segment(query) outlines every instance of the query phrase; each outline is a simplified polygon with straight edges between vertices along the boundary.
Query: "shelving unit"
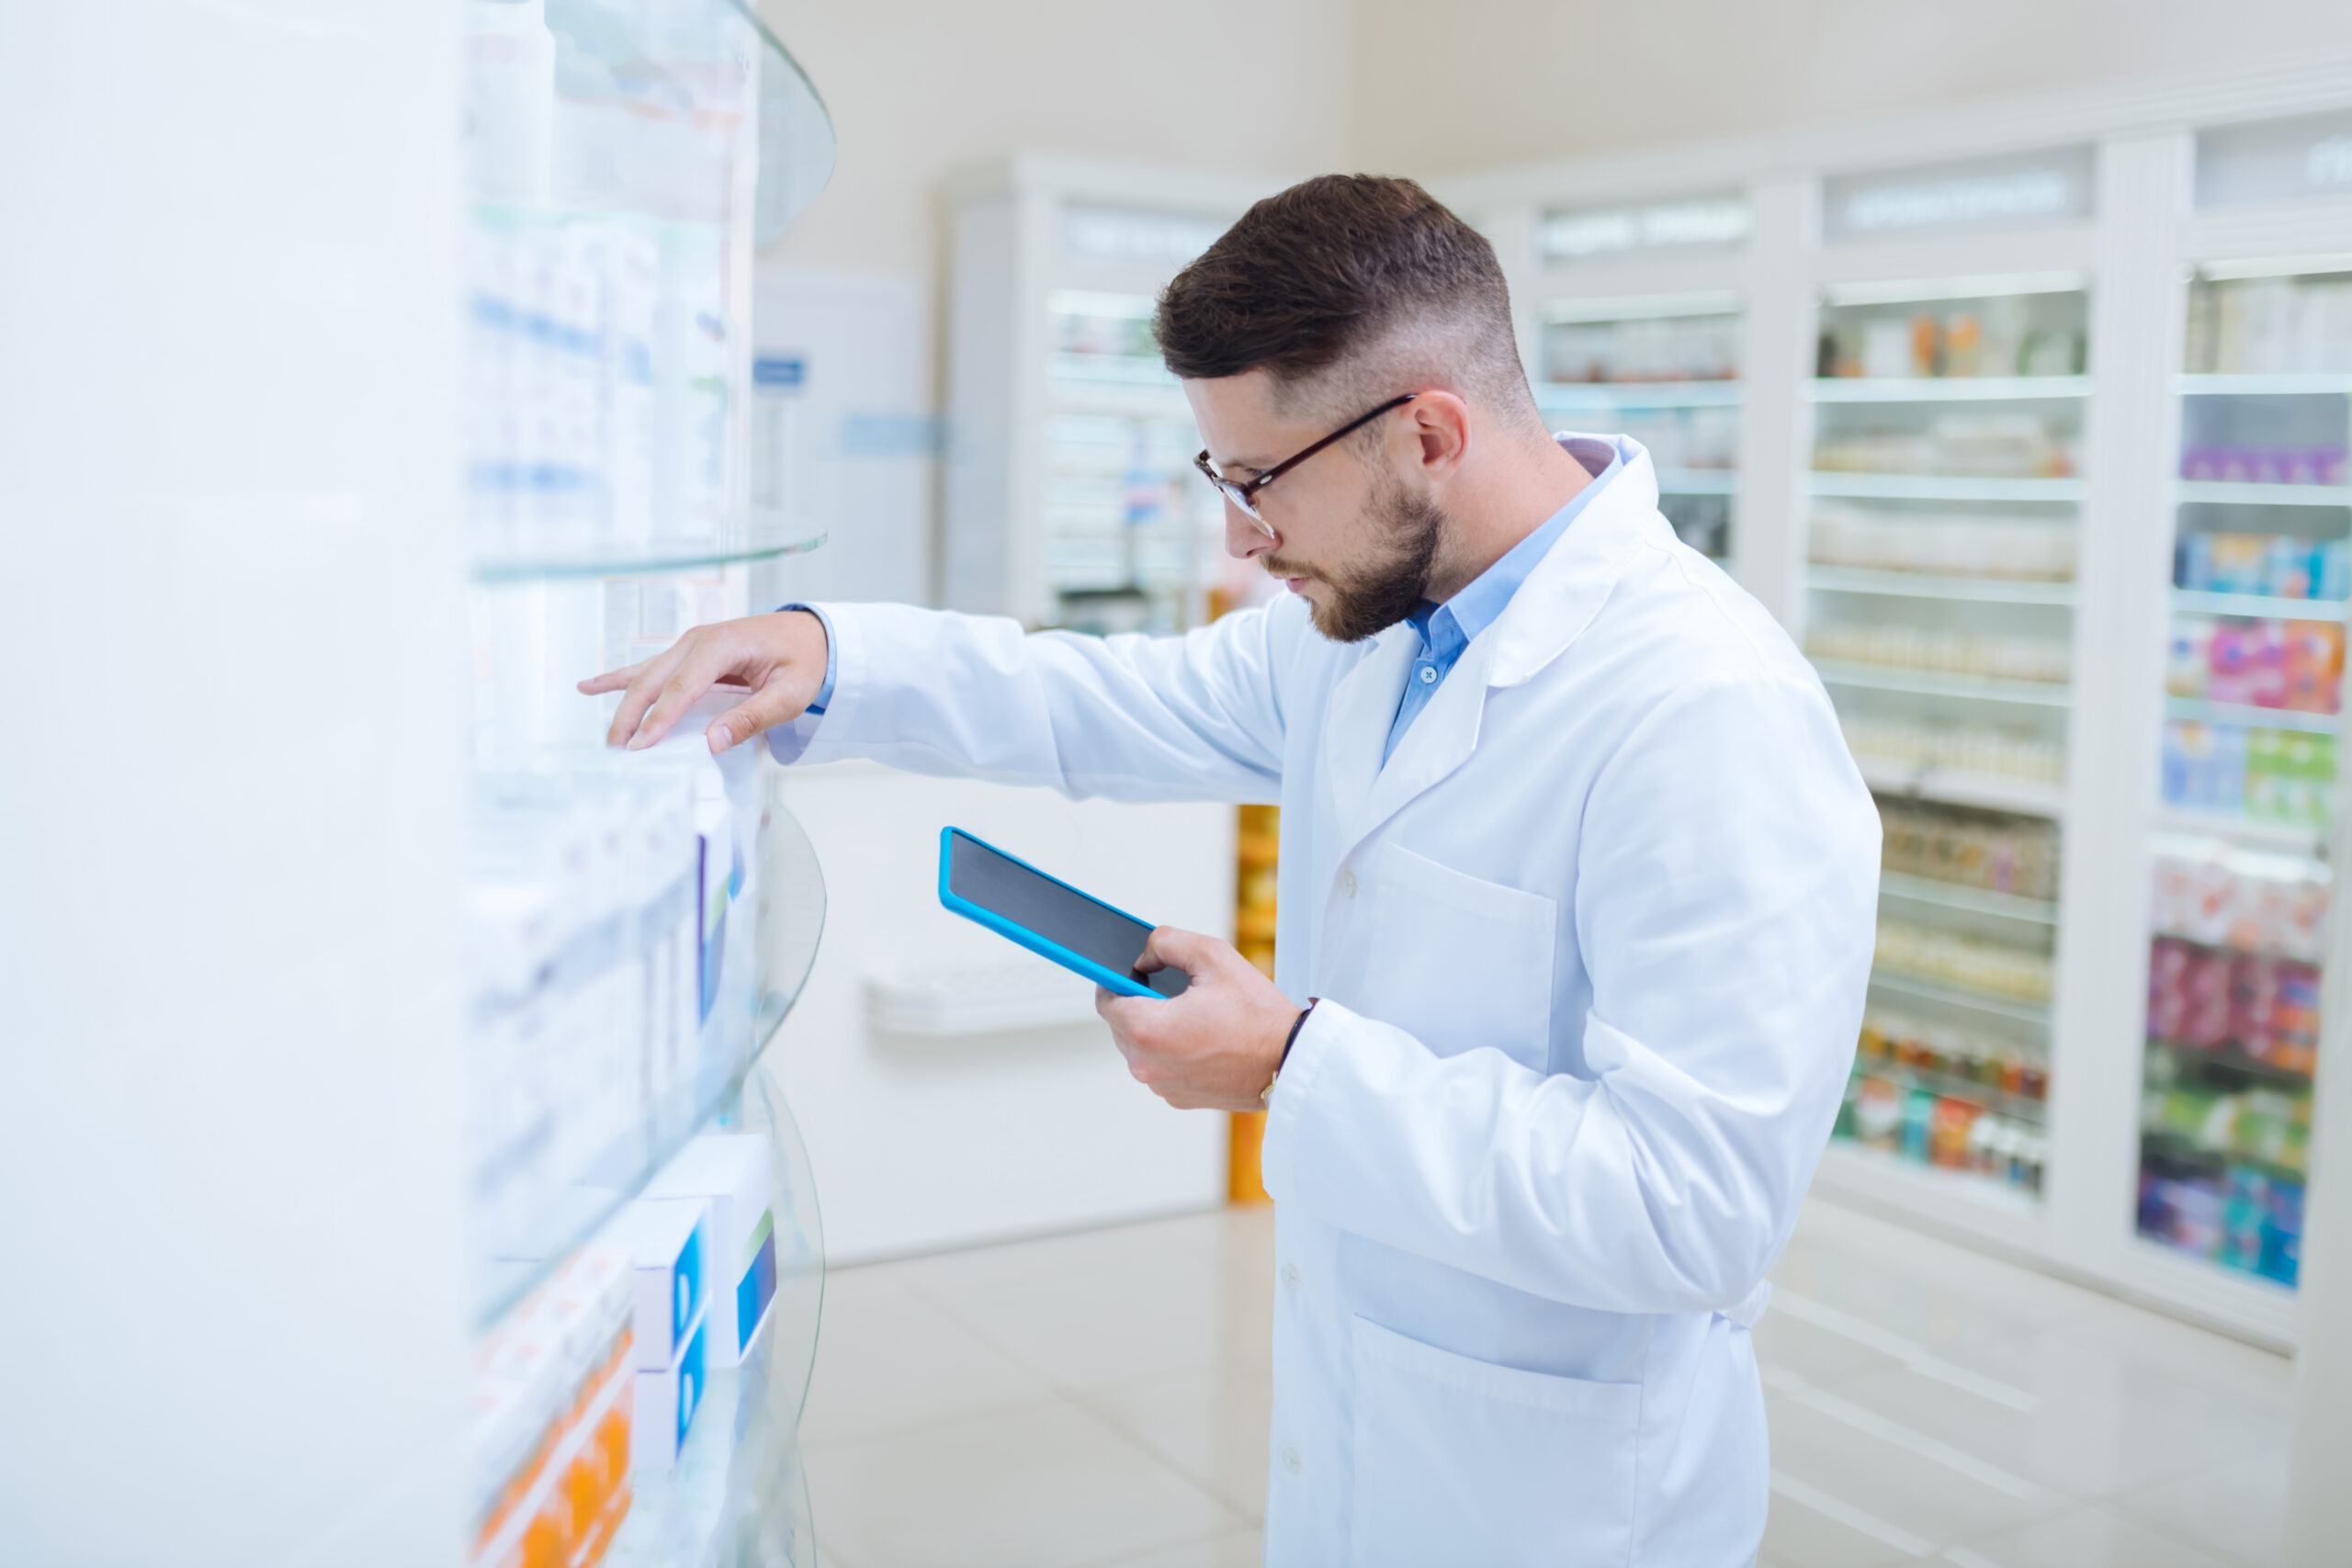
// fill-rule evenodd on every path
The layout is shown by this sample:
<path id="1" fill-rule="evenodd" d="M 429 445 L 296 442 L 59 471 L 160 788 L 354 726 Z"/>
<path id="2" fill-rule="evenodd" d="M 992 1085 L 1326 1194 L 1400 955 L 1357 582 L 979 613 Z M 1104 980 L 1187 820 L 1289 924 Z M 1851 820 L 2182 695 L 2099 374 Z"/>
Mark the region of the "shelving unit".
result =
<path id="1" fill-rule="evenodd" d="M 696 623 L 748 614 L 752 568 L 824 544 L 822 529 L 753 513 L 748 472 L 752 253 L 817 191 L 832 162 L 831 126 L 798 68 L 746 9 L 723 0 L 671 6 L 553 0 L 470 11 L 463 361 L 475 776 L 468 909 L 467 1181 L 475 1339 L 466 1456 L 472 1562 L 811 1564 L 815 1550 L 794 1436 L 813 1357 L 822 1294 L 823 1239 L 805 1149 L 764 1059 L 807 977 L 824 922 L 825 889 L 813 848 L 772 793 L 775 769 L 758 747 L 711 757 L 700 731 L 725 699 L 709 699 L 659 746 L 633 754 L 601 745 L 618 696 L 582 698 L 571 682 L 659 650 Z"/>

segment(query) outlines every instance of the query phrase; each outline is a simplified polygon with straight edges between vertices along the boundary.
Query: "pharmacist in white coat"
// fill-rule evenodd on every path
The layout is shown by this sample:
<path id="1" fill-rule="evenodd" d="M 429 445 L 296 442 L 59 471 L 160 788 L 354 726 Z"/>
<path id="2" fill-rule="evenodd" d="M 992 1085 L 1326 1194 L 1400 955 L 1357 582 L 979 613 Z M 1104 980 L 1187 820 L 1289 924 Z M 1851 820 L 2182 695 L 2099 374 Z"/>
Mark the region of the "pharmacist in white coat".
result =
<path id="1" fill-rule="evenodd" d="M 1273 1406 L 1265 1537 L 1268 1563 L 1734 1568 L 1754 1560 L 1768 1507 L 1765 1413 L 1748 1334 L 1834 1117 L 1857 1032 L 1871 951 L 1878 823 L 1820 684 L 1775 623 L 1661 517 L 1650 457 L 1630 439 L 1549 437 L 1517 365 L 1500 275 L 1485 243 L 1408 182 L 1331 176 L 1263 202 L 1170 288 L 1157 326 L 1207 440 L 1204 468 L 1227 496 L 1228 546 L 1286 580 L 1290 593 L 1177 638 L 1085 637 L 901 606 L 831 604 L 703 629 L 658 660 L 583 684 L 628 691 L 614 739 L 649 744 L 718 680 L 752 688 L 713 731 L 719 749 L 763 729 L 783 761 L 847 758 L 1129 799 L 1278 800 L 1283 810 L 1277 977 L 1270 984 L 1222 941 L 1163 930 L 1148 962 L 1179 963 L 1194 981 L 1176 1000 L 1102 998 L 1135 1076 L 1179 1106 L 1270 1110 L 1262 1161 L 1277 1213 Z"/>

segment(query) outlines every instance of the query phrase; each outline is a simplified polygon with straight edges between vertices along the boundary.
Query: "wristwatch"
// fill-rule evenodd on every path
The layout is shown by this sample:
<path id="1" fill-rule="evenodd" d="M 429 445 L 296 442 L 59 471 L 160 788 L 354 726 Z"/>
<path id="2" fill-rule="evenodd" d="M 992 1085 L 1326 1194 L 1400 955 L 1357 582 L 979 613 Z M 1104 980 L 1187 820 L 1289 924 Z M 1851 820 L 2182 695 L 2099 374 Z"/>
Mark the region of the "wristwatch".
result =
<path id="1" fill-rule="evenodd" d="M 1301 1010 L 1290 1029 L 1274 1073 L 1261 1094 L 1261 1104 L 1270 1108 L 1272 1096 L 1278 1082 L 1280 1073 L 1307 1018 L 1320 998 L 1311 997 L 1308 1005 Z"/>

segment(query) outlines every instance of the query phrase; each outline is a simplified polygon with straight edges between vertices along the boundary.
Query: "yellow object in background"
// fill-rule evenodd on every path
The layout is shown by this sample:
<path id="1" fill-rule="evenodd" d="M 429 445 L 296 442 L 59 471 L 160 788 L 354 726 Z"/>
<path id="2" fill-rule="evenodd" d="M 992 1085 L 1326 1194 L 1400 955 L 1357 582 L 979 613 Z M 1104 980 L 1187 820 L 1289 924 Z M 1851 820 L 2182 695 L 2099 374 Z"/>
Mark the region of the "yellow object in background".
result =
<path id="1" fill-rule="evenodd" d="M 1235 942 L 1239 953 L 1271 978 L 1273 974 L 1280 809 L 1272 806 L 1238 807 L 1237 846 L 1238 867 Z M 1263 1203 L 1271 1201 L 1261 1180 L 1261 1151 L 1265 1118 L 1263 1111 L 1230 1115 L 1228 1198 L 1233 1203 Z"/>

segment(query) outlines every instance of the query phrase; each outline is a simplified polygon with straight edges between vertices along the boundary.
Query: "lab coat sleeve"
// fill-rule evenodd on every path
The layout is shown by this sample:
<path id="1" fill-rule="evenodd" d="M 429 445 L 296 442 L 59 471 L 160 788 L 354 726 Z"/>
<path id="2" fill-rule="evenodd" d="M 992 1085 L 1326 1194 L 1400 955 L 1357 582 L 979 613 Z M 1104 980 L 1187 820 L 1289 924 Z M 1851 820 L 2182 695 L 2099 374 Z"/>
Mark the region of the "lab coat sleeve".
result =
<path id="1" fill-rule="evenodd" d="M 1584 1072 L 1544 1075 L 1494 1049 L 1429 1041 L 1324 1002 L 1302 1028 L 1272 1099 L 1262 1156 L 1267 1190 L 1330 1224 L 1552 1300 L 1619 1314 L 1731 1310 L 1751 1294 L 1786 1239 L 1832 1123 L 1850 1064 L 1872 952 L 1880 827 L 1821 690 L 1795 673 L 1736 674 L 1676 694 L 1643 718 L 1600 775 L 1585 805 L 1573 921 L 1592 986 L 1589 1014 L 1551 1023 L 1580 1032 Z"/>
<path id="2" fill-rule="evenodd" d="M 1278 799 L 1283 729 L 1280 677 L 1312 632 L 1300 607 L 1287 600 L 1230 615 L 1178 638 L 1125 636 L 1099 638 L 1061 632 L 1025 634 L 1013 621 L 890 604 L 826 604 L 820 607 L 835 639 L 836 684 L 823 719 L 794 728 L 788 761 L 817 762 L 857 756 L 916 773 L 1053 787 L 1069 795 L 1144 800 L 1201 798 L 1267 803 Z"/>

